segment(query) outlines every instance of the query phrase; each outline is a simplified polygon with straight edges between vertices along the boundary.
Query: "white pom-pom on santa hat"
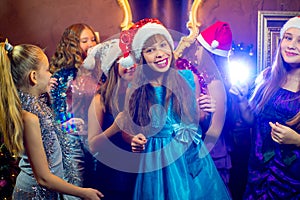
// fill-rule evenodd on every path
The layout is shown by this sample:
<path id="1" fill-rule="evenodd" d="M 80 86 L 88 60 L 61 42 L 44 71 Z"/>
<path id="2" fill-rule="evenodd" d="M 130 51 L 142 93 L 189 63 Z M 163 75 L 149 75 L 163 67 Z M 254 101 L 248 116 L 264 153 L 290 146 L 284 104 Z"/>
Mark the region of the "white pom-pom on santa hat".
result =
<path id="1" fill-rule="evenodd" d="M 84 60 L 82 66 L 86 69 L 90 70 L 94 69 L 95 65 L 95 60 L 96 54 L 102 46 L 102 44 L 99 44 L 95 46 L 88 49 L 87 56 Z"/>
<path id="2" fill-rule="evenodd" d="M 95 65 L 95 58 L 91 56 L 90 56 L 86 58 L 83 63 L 83 67 L 88 70 L 90 70 L 94 69 Z"/>
<path id="3" fill-rule="evenodd" d="M 213 40 L 211 44 L 211 47 L 214 49 L 218 47 L 219 46 L 219 42 L 217 40 Z"/>
<path id="4" fill-rule="evenodd" d="M 127 68 L 128 68 L 132 67 L 135 63 L 134 59 L 131 54 L 127 55 L 129 56 L 123 57 L 117 62 L 120 63 L 122 67 Z"/>

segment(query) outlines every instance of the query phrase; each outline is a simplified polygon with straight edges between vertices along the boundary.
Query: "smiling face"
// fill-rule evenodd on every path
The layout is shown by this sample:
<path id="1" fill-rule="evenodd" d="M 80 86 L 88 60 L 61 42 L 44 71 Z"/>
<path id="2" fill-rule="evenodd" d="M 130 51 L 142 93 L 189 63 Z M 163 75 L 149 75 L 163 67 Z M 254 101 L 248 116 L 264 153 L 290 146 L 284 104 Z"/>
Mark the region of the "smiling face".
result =
<path id="1" fill-rule="evenodd" d="M 172 50 L 169 44 L 163 35 L 155 35 L 151 37 L 145 42 L 145 43 L 144 47 L 142 51 L 142 54 L 146 62 L 153 71 L 162 72 L 167 72 L 170 67 L 170 66 L 172 59 Z"/>
<path id="2" fill-rule="evenodd" d="M 127 68 L 123 67 L 119 62 L 118 67 L 118 72 L 119 76 L 121 76 L 124 80 L 128 81 L 132 81 L 133 79 L 136 67 L 136 65 L 133 66 L 129 68 Z"/>
<path id="3" fill-rule="evenodd" d="M 286 62 L 292 66 L 299 67 L 300 65 L 300 29 L 298 28 L 290 28 L 284 33 L 283 38 L 280 46 L 281 48 L 281 54 L 285 62 Z"/>
<path id="4" fill-rule="evenodd" d="M 96 38 L 94 34 L 89 28 L 84 28 L 86 29 L 83 29 L 80 35 L 80 40 L 79 38 L 80 43 L 80 47 L 83 51 L 84 52 L 84 56 L 88 55 L 87 54 L 88 49 L 91 47 L 95 46 L 97 43 Z"/>

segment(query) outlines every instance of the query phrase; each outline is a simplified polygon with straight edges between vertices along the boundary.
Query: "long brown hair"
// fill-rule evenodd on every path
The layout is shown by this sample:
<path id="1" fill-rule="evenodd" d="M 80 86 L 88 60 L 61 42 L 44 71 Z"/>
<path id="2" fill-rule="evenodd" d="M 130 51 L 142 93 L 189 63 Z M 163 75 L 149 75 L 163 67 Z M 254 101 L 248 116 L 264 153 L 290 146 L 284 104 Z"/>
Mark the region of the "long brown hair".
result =
<path id="1" fill-rule="evenodd" d="M 256 85 L 255 89 L 249 101 L 252 109 L 253 110 L 257 113 L 261 112 L 263 110 L 264 106 L 269 100 L 279 89 L 285 82 L 287 79 L 287 75 L 290 68 L 289 64 L 284 61 L 282 56 L 281 55 L 281 50 L 280 43 L 277 49 L 274 64 L 270 67 L 269 67 L 262 71 L 255 81 Z M 300 99 L 300 96 L 297 98 Z"/>
<path id="2" fill-rule="evenodd" d="M 167 111 L 170 103 L 172 100 L 172 110 L 179 116 L 183 116 L 191 122 L 196 118 L 197 109 L 192 105 L 195 105 L 195 99 L 196 99 L 194 91 L 191 90 L 190 86 L 187 82 L 178 72 L 175 67 L 174 62 L 174 55 L 173 57 L 170 69 L 166 72 L 163 73 L 163 80 L 162 84 L 166 91 L 164 96 L 162 97 L 163 99 L 165 110 Z M 135 77 L 132 84 L 130 96 L 128 102 L 129 102 L 128 107 L 129 113 L 135 123 L 139 126 L 147 126 L 150 122 L 149 112 L 152 105 L 153 99 L 155 98 L 154 87 L 150 84 L 153 74 L 162 74 L 152 70 L 148 65 L 142 55 L 143 66 L 138 66 L 135 73 Z M 156 34 L 150 37 L 144 44 L 144 49 L 156 43 L 158 38 L 162 37 L 165 39 L 163 35 Z"/>
<path id="3" fill-rule="evenodd" d="M 99 92 L 100 94 L 106 109 L 108 109 L 106 111 L 111 113 L 115 111 L 119 112 L 123 110 L 123 101 L 125 98 L 125 92 L 122 93 L 124 93 L 124 97 L 118 95 L 121 95 L 120 91 L 122 82 L 121 78 L 119 74 L 119 63 L 115 60 L 110 70 L 109 71 L 105 81 L 101 86 Z M 115 95 L 119 96 L 116 99 Z"/>
<path id="4" fill-rule="evenodd" d="M 84 53 L 82 49 L 80 47 L 80 35 L 85 28 L 90 29 L 94 35 L 96 39 L 96 43 L 99 43 L 98 39 L 92 27 L 86 24 L 82 23 L 77 23 L 79 24 L 74 24 L 66 28 L 56 48 L 56 50 L 50 61 L 50 71 L 53 73 L 57 71 L 61 68 L 70 68 L 74 67 L 78 69 L 81 65 L 83 61 L 83 57 Z"/>

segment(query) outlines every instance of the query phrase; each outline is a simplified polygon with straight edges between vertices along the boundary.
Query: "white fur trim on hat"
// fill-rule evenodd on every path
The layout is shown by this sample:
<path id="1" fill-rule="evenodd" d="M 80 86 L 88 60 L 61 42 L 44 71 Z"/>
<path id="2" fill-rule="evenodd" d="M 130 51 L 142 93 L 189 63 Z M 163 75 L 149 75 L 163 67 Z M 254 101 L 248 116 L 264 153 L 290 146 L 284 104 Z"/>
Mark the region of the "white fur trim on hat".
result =
<path id="1" fill-rule="evenodd" d="M 124 57 L 124 55 L 121 59 L 120 57 L 120 60 L 117 62 L 120 63 L 122 67 L 127 68 L 131 68 L 135 63 L 134 59 L 130 53 L 127 57 Z"/>
<path id="2" fill-rule="evenodd" d="M 200 33 L 197 38 L 197 39 L 201 44 L 206 49 L 212 53 L 223 57 L 227 57 L 229 53 L 227 53 L 229 52 L 224 50 L 218 49 L 216 48 L 219 46 L 219 42 L 215 40 L 213 41 L 211 45 L 206 42 L 206 41 L 201 34 L 202 33 Z"/>
<path id="3" fill-rule="evenodd" d="M 140 58 L 142 49 L 144 44 L 147 39 L 156 34 L 160 34 L 164 36 L 171 46 L 172 50 L 174 49 L 174 41 L 172 37 L 169 32 L 163 25 L 155 23 L 148 23 L 139 28 L 138 30 L 134 36 L 132 44 L 132 50 L 136 53 L 134 53 L 137 60 L 141 59 Z"/>
<path id="4" fill-rule="evenodd" d="M 101 69 L 105 75 L 108 75 L 108 72 L 114 62 L 121 54 L 122 53 L 120 48 L 119 47 L 119 39 L 112 39 L 96 45 L 88 50 L 88 54 L 86 58 L 83 62 L 83 67 L 90 70 L 95 68 L 96 60 L 100 58 L 101 68 Z"/>
<path id="5" fill-rule="evenodd" d="M 284 25 L 281 29 L 280 34 L 280 39 L 282 39 L 285 32 L 290 28 L 296 28 L 300 29 L 300 16 L 295 16 L 297 17 L 290 18 Z"/>

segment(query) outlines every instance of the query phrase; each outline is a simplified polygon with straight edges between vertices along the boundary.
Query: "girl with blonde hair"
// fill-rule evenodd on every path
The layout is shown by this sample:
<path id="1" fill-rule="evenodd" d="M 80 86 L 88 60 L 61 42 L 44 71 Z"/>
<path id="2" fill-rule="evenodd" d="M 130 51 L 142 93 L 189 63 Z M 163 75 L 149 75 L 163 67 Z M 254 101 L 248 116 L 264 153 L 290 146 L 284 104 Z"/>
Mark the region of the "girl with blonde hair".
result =
<path id="1" fill-rule="evenodd" d="M 59 199 L 59 193 L 63 193 L 76 196 L 85 199 L 99 199 L 104 196 L 99 191 L 89 188 L 81 188 L 70 184 L 61 179 L 63 170 L 61 149 L 57 137 L 60 133 L 60 129 L 55 122 L 50 108 L 44 102 L 39 99 L 40 94 L 48 92 L 51 73 L 49 71 L 49 63 L 47 58 L 42 49 L 34 45 L 26 44 L 18 45 L 14 47 L 7 43 L 0 43 L 0 82 L 1 86 L 0 97 L 0 106 L 1 110 L 0 119 L 0 131 L 3 135 L 5 144 L 10 151 L 21 157 L 19 165 L 21 171 L 18 175 L 13 195 L 13 199 Z"/>

